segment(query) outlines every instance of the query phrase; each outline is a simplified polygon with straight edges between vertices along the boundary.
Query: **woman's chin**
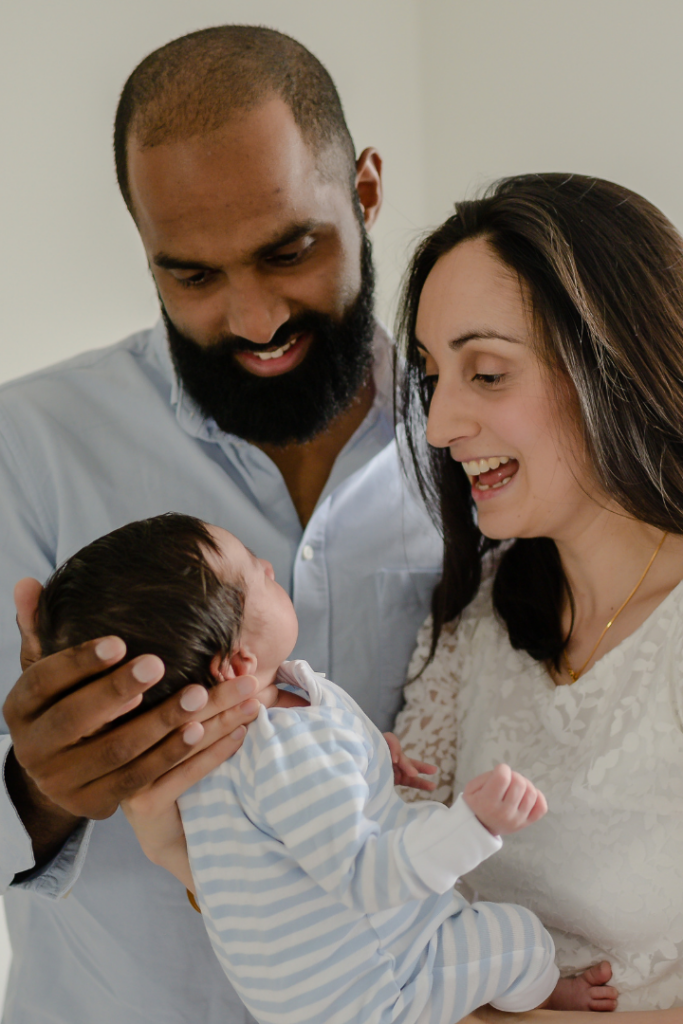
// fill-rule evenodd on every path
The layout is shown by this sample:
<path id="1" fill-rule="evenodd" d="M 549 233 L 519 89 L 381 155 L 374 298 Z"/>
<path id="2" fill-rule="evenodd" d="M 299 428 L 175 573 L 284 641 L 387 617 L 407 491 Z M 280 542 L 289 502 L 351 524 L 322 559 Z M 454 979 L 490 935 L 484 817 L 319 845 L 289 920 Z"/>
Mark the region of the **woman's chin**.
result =
<path id="1" fill-rule="evenodd" d="M 497 523 L 485 523 L 480 520 L 478 524 L 480 532 L 488 539 L 498 541 L 503 541 L 516 538 L 517 534 L 513 531 L 512 527 L 507 527 L 503 524 Z"/>

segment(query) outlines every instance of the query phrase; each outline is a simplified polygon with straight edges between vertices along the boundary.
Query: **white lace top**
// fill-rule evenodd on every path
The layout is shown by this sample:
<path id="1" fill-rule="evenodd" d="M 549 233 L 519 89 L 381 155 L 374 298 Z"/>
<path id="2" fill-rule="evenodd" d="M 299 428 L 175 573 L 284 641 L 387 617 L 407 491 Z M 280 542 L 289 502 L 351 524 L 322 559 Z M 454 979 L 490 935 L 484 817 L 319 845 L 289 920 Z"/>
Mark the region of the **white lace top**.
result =
<path id="1" fill-rule="evenodd" d="M 567 976 L 603 959 L 611 961 L 621 1011 L 683 1006 L 683 583 L 676 587 L 638 630 L 602 658 L 572 686 L 556 686 L 543 667 L 524 652 L 514 651 L 491 606 L 490 583 L 485 583 L 457 627 L 444 628 L 434 660 L 417 680 L 406 685 L 406 705 L 395 726 L 407 752 L 439 766 L 439 787 L 433 797 L 449 803 L 469 779 L 503 761 L 527 776 L 545 793 L 550 811 L 540 822 L 504 840 L 503 849 L 466 876 L 481 900 L 517 902 L 535 911 L 555 939 L 559 970 Z M 427 622 L 420 635 L 408 678 L 415 676 L 427 656 L 430 626 Z"/>

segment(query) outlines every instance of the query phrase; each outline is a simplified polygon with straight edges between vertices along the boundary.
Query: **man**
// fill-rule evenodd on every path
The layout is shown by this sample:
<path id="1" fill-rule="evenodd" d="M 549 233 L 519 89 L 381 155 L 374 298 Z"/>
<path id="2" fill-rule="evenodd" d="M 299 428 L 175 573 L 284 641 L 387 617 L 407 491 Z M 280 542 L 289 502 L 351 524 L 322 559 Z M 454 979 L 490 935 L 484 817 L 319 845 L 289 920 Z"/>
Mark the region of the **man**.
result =
<path id="1" fill-rule="evenodd" d="M 26 579 L 16 591 L 25 672 L 10 692 L 18 646 L 6 591 L 20 576 L 44 579 L 55 565 L 93 538 L 133 519 L 176 509 L 229 529 L 274 566 L 277 577 L 292 593 L 301 626 L 297 652 L 348 689 L 381 728 L 389 728 L 398 705 L 410 651 L 440 567 L 440 543 L 413 491 L 403 482 L 394 445 L 389 342 L 372 317 L 372 266 L 367 235 L 381 205 L 381 160 L 372 148 L 356 159 L 335 88 L 319 62 L 294 40 L 267 29 L 229 26 L 191 34 L 154 52 L 136 69 L 122 92 L 115 128 L 115 152 L 120 189 L 141 234 L 161 303 L 163 323 L 130 339 L 6 386 L 0 392 L 0 541 L 3 570 L 0 647 L 8 736 L 0 740 L 6 789 L 0 792 L 0 872 L 14 952 L 4 1023 L 125 1024 L 178 1021 L 229 1024 L 249 1019 L 218 967 L 201 923 L 178 883 L 144 859 L 118 807 L 119 801 L 148 784 L 192 751 L 219 740 L 229 754 L 241 741 L 239 726 L 254 717 L 253 680 L 222 684 L 209 694 L 197 686 L 118 728 L 109 724 L 164 674 L 160 660 L 147 655 L 115 669 L 125 652 L 121 641 L 110 637 L 40 662 L 31 623 L 38 585 Z"/>

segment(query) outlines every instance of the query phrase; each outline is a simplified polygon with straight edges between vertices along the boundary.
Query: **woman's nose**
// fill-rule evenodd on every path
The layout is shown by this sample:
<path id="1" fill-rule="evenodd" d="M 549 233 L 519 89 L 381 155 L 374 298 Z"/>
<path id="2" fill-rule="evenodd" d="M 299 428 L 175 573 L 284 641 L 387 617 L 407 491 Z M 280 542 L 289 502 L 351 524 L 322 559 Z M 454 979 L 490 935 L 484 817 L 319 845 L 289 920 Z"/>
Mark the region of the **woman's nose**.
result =
<path id="1" fill-rule="evenodd" d="M 440 378 L 437 383 L 430 403 L 426 433 L 427 441 L 431 446 L 440 448 L 453 446 L 456 442 L 476 437 L 479 432 L 479 425 L 466 406 L 466 400 L 460 389 L 450 386 Z"/>

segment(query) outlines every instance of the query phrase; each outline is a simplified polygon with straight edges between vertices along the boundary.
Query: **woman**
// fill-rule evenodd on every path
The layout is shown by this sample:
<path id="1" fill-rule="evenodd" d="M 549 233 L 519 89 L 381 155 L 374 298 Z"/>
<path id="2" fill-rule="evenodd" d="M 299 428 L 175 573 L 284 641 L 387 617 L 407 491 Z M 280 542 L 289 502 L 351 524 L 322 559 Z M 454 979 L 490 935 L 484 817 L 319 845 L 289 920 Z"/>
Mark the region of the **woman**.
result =
<path id="1" fill-rule="evenodd" d="M 433 617 L 420 635 L 397 731 L 408 754 L 436 762 L 442 771 L 437 797 L 448 802 L 467 779 L 504 761 L 533 780 L 549 801 L 545 820 L 511 839 L 466 879 L 481 899 L 517 902 L 535 911 L 554 936 L 561 973 L 570 975 L 606 958 L 611 962 L 621 1010 L 683 1007 L 683 523 L 683 240 L 663 215 L 642 198 L 616 185 L 586 177 L 545 174 L 504 179 L 479 201 L 458 204 L 455 214 L 420 246 L 408 274 L 401 322 L 408 360 L 401 396 L 409 443 L 425 493 L 442 522 L 446 545 L 443 577 L 433 599 Z M 429 456 L 420 446 L 425 414 Z"/>

